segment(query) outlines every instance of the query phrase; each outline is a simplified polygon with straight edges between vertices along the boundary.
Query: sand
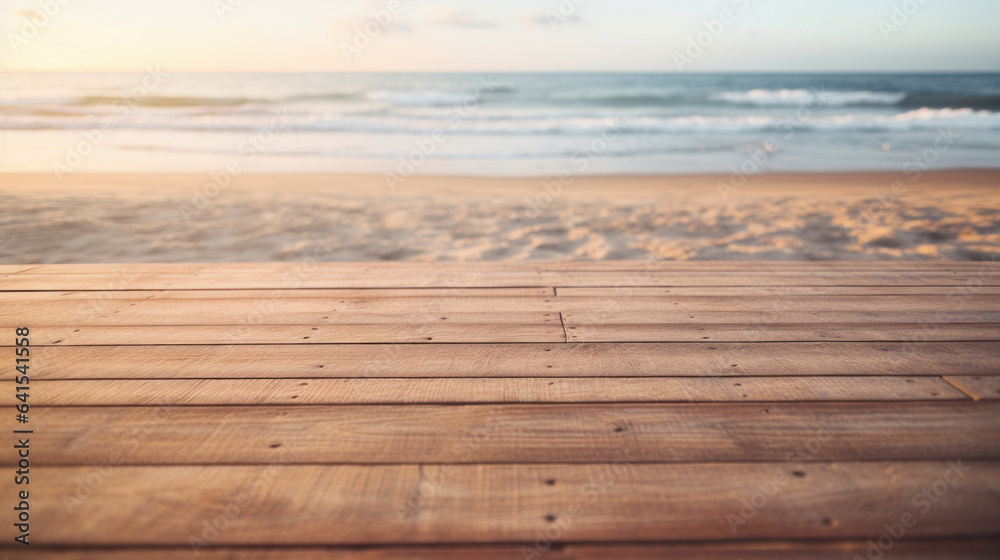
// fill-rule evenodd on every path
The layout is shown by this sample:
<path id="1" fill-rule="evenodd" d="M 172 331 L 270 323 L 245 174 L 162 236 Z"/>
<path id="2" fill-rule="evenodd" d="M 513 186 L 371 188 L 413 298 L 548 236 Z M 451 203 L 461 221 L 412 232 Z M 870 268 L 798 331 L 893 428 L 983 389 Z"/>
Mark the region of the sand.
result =
<path id="1" fill-rule="evenodd" d="M 383 176 L 302 174 L 218 176 L 187 175 L 72 174 L 59 181 L 51 174 L 0 174 L 0 263 L 171 262 L 291 261 L 310 258 L 334 261 L 628 260 L 652 258 L 687 260 L 926 260 L 995 258 L 1000 252 L 1000 169 L 908 173 L 771 174 L 732 179 L 728 176 L 662 176 L 584 177 L 543 180 L 413 176 L 390 188 Z"/>

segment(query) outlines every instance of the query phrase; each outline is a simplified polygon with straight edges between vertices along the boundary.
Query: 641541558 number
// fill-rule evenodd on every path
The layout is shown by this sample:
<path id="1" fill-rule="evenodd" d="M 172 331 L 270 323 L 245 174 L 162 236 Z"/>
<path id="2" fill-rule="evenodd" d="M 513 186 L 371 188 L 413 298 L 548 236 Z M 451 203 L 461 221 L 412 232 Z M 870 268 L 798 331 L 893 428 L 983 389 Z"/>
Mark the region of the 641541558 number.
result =
<path id="1" fill-rule="evenodd" d="M 17 456 L 16 460 L 15 483 L 18 487 L 14 510 L 16 517 L 14 525 L 18 531 L 15 541 L 25 545 L 29 545 L 30 523 L 30 495 L 28 487 L 30 483 L 30 435 L 32 431 L 23 425 L 22 429 L 15 429 L 14 434 L 17 442 L 14 446 Z M 28 414 L 30 410 L 29 395 L 30 377 L 28 373 L 30 362 L 30 328 L 20 327 L 15 330 L 15 364 L 16 418 L 19 424 L 28 424 L 29 420 Z"/>

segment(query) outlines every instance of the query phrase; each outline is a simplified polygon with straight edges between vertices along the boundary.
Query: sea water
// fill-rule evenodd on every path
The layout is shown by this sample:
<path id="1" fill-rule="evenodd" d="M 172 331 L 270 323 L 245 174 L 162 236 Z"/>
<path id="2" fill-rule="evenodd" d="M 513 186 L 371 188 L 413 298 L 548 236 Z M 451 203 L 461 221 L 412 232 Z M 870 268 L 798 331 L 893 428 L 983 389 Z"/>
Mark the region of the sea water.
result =
<path id="1" fill-rule="evenodd" d="M 74 172 L 203 172 L 238 163 L 241 172 L 314 172 L 512 176 L 574 174 L 749 173 L 789 171 L 851 171 L 998 167 L 1000 163 L 1000 74 L 520 74 L 496 73 L 420 74 L 175 74 L 154 68 L 138 74 L 0 73 L 0 171 Z"/>

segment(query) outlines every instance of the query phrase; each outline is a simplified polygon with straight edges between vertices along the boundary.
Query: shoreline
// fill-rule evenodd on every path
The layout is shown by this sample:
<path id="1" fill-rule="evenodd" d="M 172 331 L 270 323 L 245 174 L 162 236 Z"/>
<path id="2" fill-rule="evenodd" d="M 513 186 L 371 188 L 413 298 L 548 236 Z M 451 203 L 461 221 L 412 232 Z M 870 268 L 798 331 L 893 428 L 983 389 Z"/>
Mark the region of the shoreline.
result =
<path id="1" fill-rule="evenodd" d="M 836 187 L 857 194 L 888 187 L 895 181 L 902 181 L 910 192 L 946 187 L 964 192 L 1000 186 L 1000 169 L 972 169 L 924 170 L 914 182 L 914 174 L 901 171 L 788 172 L 765 173 L 745 176 L 743 185 L 727 174 L 588 175 L 570 176 L 564 182 L 558 177 L 492 177 L 445 175 L 414 175 L 390 189 L 383 175 L 338 173 L 249 173 L 229 176 L 227 188 L 267 192 L 278 187 L 284 192 L 321 192 L 337 195 L 358 195 L 358 188 L 374 189 L 361 194 L 365 196 L 422 196 L 426 195 L 519 197 L 555 181 L 561 183 L 565 195 L 610 198 L 631 194 L 647 196 L 661 190 L 666 194 L 707 194 L 718 197 L 719 183 L 729 186 L 727 195 L 738 196 L 753 195 L 797 194 L 815 197 L 822 195 L 821 187 Z M 171 191 L 198 188 L 212 182 L 221 183 L 208 173 L 75 173 L 67 175 L 60 181 L 54 173 L 0 172 L 0 194 L 28 195 L 50 193 L 81 194 L 144 194 L 142 187 Z"/>

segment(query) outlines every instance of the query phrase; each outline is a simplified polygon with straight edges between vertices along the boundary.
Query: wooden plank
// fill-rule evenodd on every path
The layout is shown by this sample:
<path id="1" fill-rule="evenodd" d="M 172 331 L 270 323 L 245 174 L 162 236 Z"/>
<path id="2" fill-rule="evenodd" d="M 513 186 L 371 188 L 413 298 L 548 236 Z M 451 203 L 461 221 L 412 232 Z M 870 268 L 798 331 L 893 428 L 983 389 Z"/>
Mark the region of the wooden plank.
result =
<path id="1" fill-rule="evenodd" d="M 665 260 L 626 261 L 525 261 L 427 262 L 316 262 L 312 263 L 284 262 L 156 263 L 95 263 L 7 265 L 11 270 L 0 269 L 0 273 L 18 272 L 28 268 L 39 274 L 103 274 L 110 271 L 116 274 L 151 274 L 170 273 L 194 275 L 220 271 L 231 273 L 302 275 L 342 270 L 367 274 L 404 271 L 422 273 L 441 270 L 489 274 L 502 271 L 553 272 L 603 272 L 640 273 L 648 271 L 717 272 L 749 272 L 884 271 L 902 272 L 936 270 L 955 271 L 982 271 L 995 269 L 998 263 L 991 261 L 894 261 L 890 260 L 870 261 L 690 261 Z"/>
<path id="2" fill-rule="evenodd" d="M 688 560 L 725 560 L 736 558 L 743 560 L 848 560 L 857 555 L 866 559 L 869 545 L 866 541 L 801 542 L 779 541 L 697 543 L 565 544 L 548 545 L 542 540 L 537 550 L 535 543 L 496 545 L 411 545 L 344 547 L 296 547 L 290 550 L 282 547 L 227 547 L 213 546 L 195 551 L 190 546 L 170 548 L 139 548 L 41 549 L 33 544 L 32 557 L 36 560 L 167 560 L 287 560 L 292 553 L 297 560 L 505 560 L 525 557 L 523 546 L 527 547 L 528 557 L 549 560 Z M 927 540 L 918 538 L 895 542 L 891 549 L 891 560 L 995 560 L 1000 540 L 971 538 Z M 0 549 L 0 554 L 16 558 L 17 549 Z"/>
<path id="3" fill-rule="evenodd" d="M 36 268 L 40 265 L 18 265 L 8 264 L 6 265 L 0 265 L 0 274 L 15 274 Z"/>
<path id="4" fill-rule="evenodd" d="M 554 308 L 565 313 L 666 312 L 741 312 L 782 313 L 795 311 L 806 312 L 926 312 L 995 311 L 1000 310 L 1000 297 L 976 294 L 952 296 L 947 295 L 819 296 L 771 296 L 749 297 L 727 296 L 723 297 L 703 296 L 670 297 L 664 296 L 622 297 L 580 297 L 560 295 L 553 299 Z"/>
<path id="5" fill-rule="evenodd" d="M 774 377 L 714 378 L 668 377 L 620 378 L 507 378 L 255 379 L 131 380 L 81 380 L 33 381 L 29 398 L 33 406 L 179 405 L 353 404 L 481 403 L 690 402 L 763 401 L 873 401 L 966 400 L 969 396 L 938 377 Z M 14 382 L 0 382 L 0 405 L 18 405 Z"/>
<path id="6" fill-rule="evenodd" d="M 0 302 L 78 301 L 97 302 L 127 300 L 131 302 L 151 300 L 228 300 L 277 300 L 286 301 L 303 299 L 360 300 L 366 301 L 440 299 L 461 302 L 469 298 L 476 298 L 484 302 L 497 301 L 502 297 L 506 301 L 534 301 L 538 298 L 550 299 L 555 295 L 553 287 L 537 288 L 446 288 L 290 289 L 254 290 L 232 289 L 196 290 L 137 290 L 0 292 Z M 953 301 L 957 298 L 966 299 L 1000 295 L 1000 287 L 988 286 L 964 288 L 951 286 L 893 287 L 850 286 L 789 286 L 785 287 L 684 287 L 662 288 L 639 287 L 633 288 L 562 288 L 558 301 L 562 303 L 577 303 L 641 298 L 645 301 L 681 301 L 690 297 L 727 298 L 783 298 L 809 296 L 868 296 L 921 296 L 938 296 L 933 301 Z M 900 302 L 915 298 L 895 298 Z"/>
<path id="7" fill-rule="evenodd" d="M 194 300 L 127 302 L 103 302 L 94 307 L 81 305 L 77 302 L 22 302 L 9 304 L 0 314 L 0 329 L 11 328 L 28 323 L 32 328 L 70 326 L 130 326 L 207 325 L 313 325 L 442 324 L 446 321 L 468 325 L 486 325 L 546 323 L 559 323 L 558 311 L 541 311 L 540 299 L 516 309 L 503 305 L 504 299 L 497 303 L 474 299 L 464 305 L 465 309 L 480 309 L 476 311 L 455 310 L 452 301 L 421 298 L 417 306 L 402 309 L 389 307 L 376 311 L 350 309 L 335 301 L 311 299 L 270 301 L 266 300 Z"/>
<path id="8" fill-rule="evenodd" d="M 513 378 L 528 377 L 751 376 L 826 376 L 861 375 L 908 376 L 933 375 L 1000 375 L 1000 342 L 918 342 L 909 343 L 885 342 L 711 343 L 431 344 L 255 345 L 32 347 L 32 379 L 274 378 L 483 377 Z"/>
<path id="9" fill-rule="evenodd" d="M 431 343 L 565 342 L 567 336 L 571 342 L 750 342 L 859 341 L 995 341 L 1000 339 L 1000 323 L 958 324 L 911 323 L 753 324 L 581 324 L 564 326 L 547 316 L 534 323 L 462 323 L 443 320 L 437 323 L 421 323 L 257 325 L 252 324 L 214 325 L 32 327 L 32 344 L 38 346 L 65 345 L 248 344 Z M 12 346 L 12 340 L 0 346 Z"/>
<path id="10" fill-rule="evenodd" d="M 555 296 L 551 287 L 535 288 L 463 288 L 315 289 L 251 290 L 216 289 L 212 290 L 132 290 L 0 292 L 0 302 L 41 301 L 74 301 L 78 300 L 109 301 L 127 300 L 132 301 L 157 300 L 217 299 L 270 300 L 281 300 L 311 298 L 318 298 L 335 300 L 350 299 L 377 300 L 403 298 L 411 299 L 424 298 L 434 299 L 493 298 L 543 298 Z M 939 294 L 943 288 L 915 288 L 909 287 L 900 289 L 920 291 L 910 293 L 917 295 L 924 293 Z"/>
<path id="11" fill-rule="evenodd" d="M 32 344 L 38 346 L 62 344 L 69 345 L 229 344 L 328 344 L 351 343 L 460 343 L 545 342 L 564 342 L 565 336 L 560 321 L 540 316 L 524 317 L 525 323 L 464 323 L 445 321 L 437 323 L 400 323 L 315 325 L 311 324 L 287 325 L 213 325 L 123 326 L 36 327 L 31 328 Z"/>
<path id="12" fill-rule="evenodd" d="M 917 322 L 928 320 L 996 319 L 1000 314 L 1000 296 L 978 296 L 956 299 L 945 296 L 893 296 L 687 297 L 683 298 L 653 297 L 611 299 L 590 297 L 401 297 L 321 298 L 317 297 L 260 299 L 216 298 L 187 298 L 60 300 L 32 299 L 32 292 L 6 292 L 7 296 L 20 296 L 0 307 L 0 325 L 19 325 L 26 322 L 34 326 L 201 324 L 261 324 L 352 323 L 385 321 L 387 315 L 399 316 L 399 322 L 422 322 L 427 314 L 462 314 L 467 322 L 481 322 L 491 316 L 495 322 L 517 322 L 517 315 L 536 313 L 563 313 L 581 322 L 593 322 L 592 316 L 620 322 L 633 315 L 638 322 L 651 322 L 663 317 L 690 322 L 689 314 L 704 313 L 709 322 L 737 322 L 758 321 L 761 317 L 790 317 L 786 322 L 815 322 L 828 313 L 831 322 L 840 317 L 864 321 L 898 319 L 893 322 Z M 225 291 L 201 292 L 197 294 L 219 294 Z M 38 292 L 46 294 L 60 294 L 64 292 Z M 102 295 L 110 292 L 89 292 Z"/>
<path id="13" fill-rule="evenodd" d="M 279 462 L 261 466 L 115 467 L 110 471 L 86 467 L 32 469 L 32 484 L 45 489 L 32 501 L 32 539 L 40 545 L 108 546 L 151 545 L 183 546 L 198 545 L 302 545 L 440 543 L 532 543 L 542 535 L 559 542 L 773 539 L 875 539 L 907 513 L 920 521 L 905 531 L 908 540 L 924 537 L 997 535 L 1000 528 L 1000 463 L 967 460 L 888 463 L 746 464 L 637 464 L 625 450 L 616 463 L 597 465 L 502 465 L 294 466 Z M 731 528 L 732 518 L 740 519 L 742 503 L 769 483 L 777 489 L 744 525 Z M 946 487 L 938 502 L 914 505 L 912 498 L 936 484 Z M 97 480 L 77 502 L 81 480 Z M 219 516 L 220 531 L 211 526 Z"/>
<path id="14" fill-rule="evenodd" d="M 934 312 L 890 311 L 798 311 L 793 308 L 788 310 L 765 312 L 727 312 L 707 311 L 703 312 L 655 311 L 595 311 L 562 313 L 566 325 L 591 325 L 614 324 L 654 325 L 748 324 L 752 325 L 781 323 L 786 324 L 809 324 L 882 323 L 926 323 L 930 324 L 947 323 L 953 324 L 986 323 L 1000 323 L 1000 311 L 938 311 Z"/>
<path id="15" fill-rule="evenodd" d="M 19 296 L 0 307 L 0 324 L 11 325 L 26 323 L 37 326 L 95 325 L 128 322 L 132 324 L 219 324 L 223 321 L 233 324 L 303 324 L 307 322 L 357 322 L 368 313 L 382 321 L 386 314 L 420 317 L 425 314 L 468 314 L 470 319 L 481 320 L 484 314 L 495 316 L 498 322 L 515 314 L 532 313 L 563 313 L 567 315 L 593 315 L 614 317 L 631 313 L 638 317 L 679 316 L 685 319 L 693 313 L 731 313 L 739 321 L 758 321 L 760 317 L 738 315 L 749 314 L 778 317 L 793 313 L 858 313 L 863 320 L 877 313 L 926 320 L 976 313 L 1000 313 L 1000 296 L 974 296 L 959 298 L 944 296 L 885 296 L 873 297 L 851 296 L 644 297 L 612 299 L 591 297 L 440 297 L 285 298 L 263 299 L 209 298 L 104 299 L 49 301 L 31 298 L 36 294 L 60 294 L 64 292 L 6 292 L 7 296 Z M 222 290 L 195 293 L 225 294 Z M 110 292 L 90 292 L 102 295 Z"/>
<path id="16" fill-rule="evenodd" d="M 976 400 L 1000 400 L 1000 377 L 986 376 L 949 376 L 944 378 L 950 383 L 972 397 Z"/>
<path id="17" fill-rule="evenodd" d="M 971 286 L 811 286 L 752 287 L 673 287 L 667 288 L 643 286 L 587 287 L 557 287 L 558 297 L 587 298 L 677 297 L 700 296 L 732 296 L 767 295 L 779 297 L 800 296 L 853 295 L 875 296 L 898 295 L 979 296 L 1000 294 L 1000 287 L 975 285 Z"/>
<path id="18" fill-rule="evenodd" d="M 1000 431 L 1000 402 L 943 401 L 937 402 L 848 403 L 568 404 L 280 406 L 232 407 L 57 407 L 32 409 L 32 466 L 99 464 L 115 453 L 120 464 L 264 464 L 282 450 L 292 453 L 296 463 L 580 463 L 613 461 L 615 451 L 626 449 L 636 462 L 781 461 L 793 450 L 816 440 L 822 449 L 809 460 L 881 460 L 966 458 L 1000 459 L 1000 439 L 982 436 Z M 14 459 L 10 454 L 0 459 L 7 465 Z"/>
<path id="19" fill-rule="evenodd" d="M 646 271 L 624 278 L 622 272 L 594 272 L 498 271 L 488 274 L 430 269 L 425 274 L 406 269 L 361 273 L 340 269 L 288 279 L 278 275 L 227 272 L 223 270 L 211 269 L 201 274 L 182 274 L 171 272 L 131 275 L 123 278 L 104 273 L 82 274 L 47 274 L 30 271 L 0 276 L 2 291 L 144 289 L 243 289 L 320 288 L 508 287 L 639 286 L 688 286 L 699 287 L 722 286 L 975 286 L 981 285 L 1000 286 L 1000 274 L 995 270 L 984 273 L 939 270 L 896 272 L 833 271 L 811 272 L 674 272 Z"/>
<path id="20" fill-rule="evenodd" d="M 928 322 L 903 324 L 895 323 L 863 323 L 797 324 L 776 323 L 764 325 L 752 324 L 704 324 L 700 325 L 650 324 L 594 324 L 566 325 L 569 341 L 577 342 L 774 342 L 815 341 L 829 340 L 836 341 L 953 341 L 1000 340 L 1000 324 L 937 324 Z"/>

